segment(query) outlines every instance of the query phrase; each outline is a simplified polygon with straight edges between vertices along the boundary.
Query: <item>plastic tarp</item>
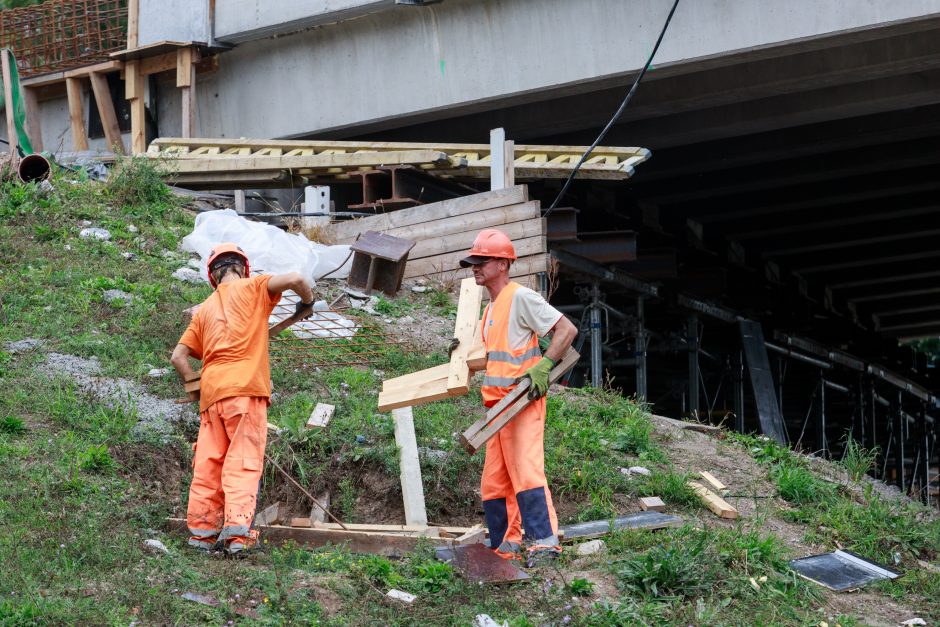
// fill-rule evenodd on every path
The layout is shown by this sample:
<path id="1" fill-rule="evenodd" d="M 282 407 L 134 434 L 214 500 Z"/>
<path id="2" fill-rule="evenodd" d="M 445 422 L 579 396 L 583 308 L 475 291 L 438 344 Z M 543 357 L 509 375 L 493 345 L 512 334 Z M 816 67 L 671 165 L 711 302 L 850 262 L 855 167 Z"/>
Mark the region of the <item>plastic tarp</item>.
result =
<path id="1" fill-rule="evenodd" d="M 3 48 L 2 53 L 9 54 L 11 76 L 9 78 L 11 84 L 12 98 L 12 106 L 14 114 L 14 123 L 16 130 L 18 144 L 24 155 L 28 155 L 33 154 L 33 150 L 29 136 L 26 130 L 26 113 L 15 59 L 12 53 L 8 48 Z M 0 108 L 6 107 L 4 90 L 0 88 Z"/>
<path id="2" fill-rule="evenodd" d="M 252 273 L 278 274 L 297 271 L 311 283 L 327 274 L 334 278 L 347 278 L 351 264 L 350 247 L 346 245 L 329 246 L 310 241 L 301 234 L 289 234 L 274 226 L 251 221 L 239 216 L 231 209 L 203 213 L 196 217 L 194 231 L 182 240 L 182 249 L 199 254 L 201 258 L 201 275 L 206 277 L 206 262 L 213 247 L 224 242 L 231 242 L 240 246 L 248 256 Z"/>

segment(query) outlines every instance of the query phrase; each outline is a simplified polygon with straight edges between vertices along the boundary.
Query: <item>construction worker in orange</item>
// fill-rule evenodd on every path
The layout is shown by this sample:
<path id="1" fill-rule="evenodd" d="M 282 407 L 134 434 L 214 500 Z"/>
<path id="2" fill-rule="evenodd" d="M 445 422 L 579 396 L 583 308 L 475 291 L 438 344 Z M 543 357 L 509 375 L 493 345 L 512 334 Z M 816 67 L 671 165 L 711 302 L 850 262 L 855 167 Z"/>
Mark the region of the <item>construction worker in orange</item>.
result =
<path id="1" fill-rule="evenodd" d="M 544 433 L 549 372 L 569 348 L 577 334 L 576 327 L 536 292 L 509 279 L 511 263 L 518 257 L 508 236 L 496 229 L 485 229 L 478 234 L 467 257 L 460 261 L 461 267 L 471 267 L 476 283 L 487 289 L 491 300 L 484 311 L 481 328 L 487 353 L 487 364 L 481 390 L 485 407 L 492 407 L 524 377 L 532 379 L 529 398 L 534 400 L 487 443 L 481 488 L 484 511 L 490 537 L 490 545 L 501 558 L 521 560 L 523 551 L 522 527 L 526 533 L 526 563 L 531 566 L 560 555 L 557 519 L 544 470 Z M 538 339 L 549 334 L 552 338 L 543 356 Z"/>
<path id="2" fill-rule="evenodd" d="M 298 312 L 313 303 L 311 285 L 298 273 L 249 276 L 250 267 L 248 257 L 237 244 L 223 243 L 212 249 L 207 265 L 209 282 L 216 290 L 200 305 L 172 353 L 171 362 L 185 382 L 199 377 L 200 429 L 194 450 L 193 477 L 190 489 L 187 516 L 191 546 L 206 550 L 221 546 L 229 555 L 243 552 L 257 546 L 257 532 L 250 529 L 256 506 L 256 495 L 262 471 L 267 431 L 267 412 L 271 391 L 268 349 L 268 318 L 284 291 L 290 289 L 299 294 Z M 201 376 L 195 373 L 190 363 L 190 357 L 203 361 Z"/>

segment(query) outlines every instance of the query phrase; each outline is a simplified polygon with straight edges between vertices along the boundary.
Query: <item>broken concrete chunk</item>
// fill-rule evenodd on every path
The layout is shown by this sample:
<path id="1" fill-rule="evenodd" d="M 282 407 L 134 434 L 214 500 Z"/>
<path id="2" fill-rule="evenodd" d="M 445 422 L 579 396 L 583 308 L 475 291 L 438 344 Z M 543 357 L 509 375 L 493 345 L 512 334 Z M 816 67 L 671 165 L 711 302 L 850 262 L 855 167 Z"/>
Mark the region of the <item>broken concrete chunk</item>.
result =
<path id="1" fill-rule="evenodd" d="M 165 376 L 170 372 L 170 368 L 152 368 L 147 372 L 147 376 L 153 378 L 159 378 Z"/>
<path id="2" fill-rule="evenodd" d="M 145 547 L 149 549 L 154 552 L 159 553 L 167 554 L 169 552 L 167 548 L 163 543 L 158 540 L 154 539 L 147 539 L 144 543 Z"/>
<path id="3" fill-rule="evenodd" d="M 423 293 L 427 291 L 427 287 L 419 285 L 414 285 L 416 286 L 411 287 L 411 291 L 417 293 Z"/>
<path id="4" fill-rule="evenodd" d="M 900 624 L 905 625 L 911 625 L 909 626 L 918 625 L 927 625 L 923 618 L 916 617 L 904 621 Z"/>
<path id="5" fill-rule="evenodd" d="M 410 605 L 415 601 L 417 597 L 415 595 L 402 591 L 396 589 L 392 589 L 388 591 L 386 596 L 393 599 L 403 602 Z"/>
<path id="6" fill-rule="evenodd" d="M 182 281 L 197 284 L 205 283 L 206 281 L 200 273 L 193 269 L 188 267 L 182 267 L 173 272 L 172 278 Z"/>
<path id="7" fill-rule="evenodd" d="M 577 546 L 576 551 L 577 554 L 583 556 L 595 554 L 606 550 L 606 545 L 603 540 L 598 539 L 582 543 Z"/>
<path id="8" fill-rule="evenodd" d="M 504 621 L 501 623 L 497 622 L 487 614 L 479 614 L 475 616 L 473 627 L 508 627 L 508 622 Z"/>
<path id="9" fill-rule="evenodd" d="M 121 304 L 122 305 L 130 304 L 133 300 L 133 296 L 130 294 L 121 290 L 115 289 L 108 289 L 103 294 L 103 298 L 105 302 L 111 305 Z"/>
<path id="10" fill-rule="evenodd" d="M 628 468 L 628 473 L 631 474 L 643 475 L 645 476 L 651 474 L 649 470 L 644 467 L 638 466 L 635 466 Z"/>
<path id="11" fill-rule="evenodd" d="M 306 424 L 306 428 L 325 428 L 329 423 L 334 413 L 335 408 L 334 405 L 323 403 L 317 403 Z"/>

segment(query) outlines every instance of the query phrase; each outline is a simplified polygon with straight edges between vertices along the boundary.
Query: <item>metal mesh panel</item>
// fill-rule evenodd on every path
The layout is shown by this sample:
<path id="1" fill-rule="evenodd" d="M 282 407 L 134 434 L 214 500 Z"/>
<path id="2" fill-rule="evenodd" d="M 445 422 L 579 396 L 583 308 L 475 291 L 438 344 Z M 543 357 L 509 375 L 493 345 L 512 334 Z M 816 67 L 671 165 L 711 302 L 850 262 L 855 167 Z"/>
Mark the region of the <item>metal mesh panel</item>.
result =
<path id="1" fill-rule="evenodd" d="M 18 68 L 22 77 L 69 69 L 109 60 L 109 53 L 126 48 L 127 24 L 127 0 L 49 0 L 34 6 L 0 11 L 0 46 L 10 48 L 16 57 Z"/>

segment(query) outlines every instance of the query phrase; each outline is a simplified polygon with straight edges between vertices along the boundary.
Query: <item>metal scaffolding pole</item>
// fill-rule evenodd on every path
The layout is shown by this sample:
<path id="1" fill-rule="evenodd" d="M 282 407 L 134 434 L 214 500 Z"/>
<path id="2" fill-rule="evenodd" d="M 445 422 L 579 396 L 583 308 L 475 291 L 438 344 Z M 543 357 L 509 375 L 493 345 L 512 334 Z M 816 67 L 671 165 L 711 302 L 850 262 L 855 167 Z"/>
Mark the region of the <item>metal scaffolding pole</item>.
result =
<path id="1" fill-rule="evenodd" d="M 644 296 L 638 296 L 636 300 L 636 345 L 635 349 L 636 365 L 636 395 L 639 400 L 645 400 L 647 397 L 647 336 L 645 328 L 644 303 Z"/>
<path id="2" fill-rule="evenodd" d="M 824 458 L 828 458 L 828 444 L 826 434 L 826 423 L 827 419 L 826 410 L 826 393 L 827 383 L 824 376 L 824 371 L 820 370 L 819 375 L 820 379 L 819 392 L 819 401 L 817 411 L 816 434 L 816 449 Z"/>
<path id="3" fill-rule="evenodd" d="M 739 350 L 733 364 L 734 407 L 736 418 L 736 430 L 740 433 L 744 433 L 744 370 L 745 366 L 743 352 Z"/>
<path id="4" fill-rule="evenodd" d="M 591 354 L 590 353 L 591 365 L 591 383 L 594 388 L 602 388 L 603 382 L 602 345 L 601 322 L 601 308 L 599 302 L 599 285 L 595 281 L 592 285 L 592 298 L 590 314 Z"/>
<path id="5" fill-rule="evenodd" d="M 897 484 L 903 494 L 907 491 L 905 476 L 904 458 L 905 454 L 905 420 L 903 415 L 902 392 L 898 389 L 896 397 L 896 403 L 893 408 L 894 432 L 894 445 L 895 467 L 897 478 Z"/>
<path id="6" fill-rule="evenodd" d="M 690 315 L 687 320 L 687 335 L 689 384 L 688 388 L 689 396 L 689 414 L 698 419 L 700 394 L 699 379 L 699 350 L 698 319 L 696 315 Z"/>

